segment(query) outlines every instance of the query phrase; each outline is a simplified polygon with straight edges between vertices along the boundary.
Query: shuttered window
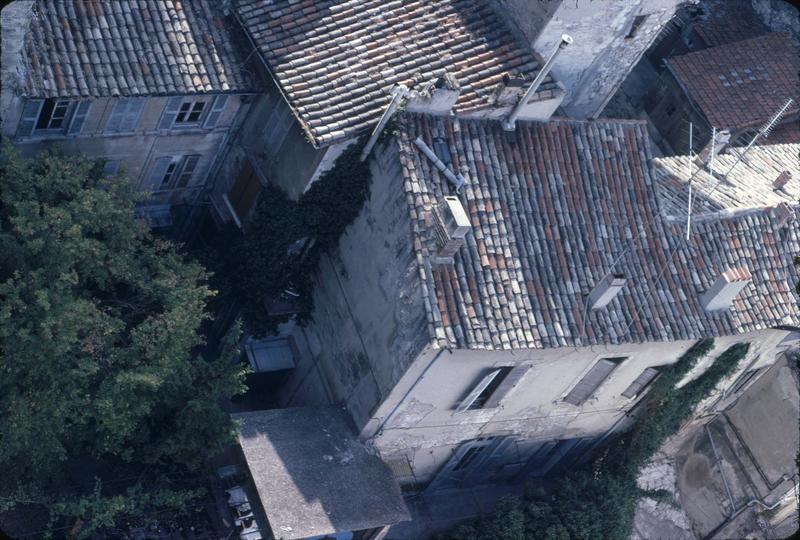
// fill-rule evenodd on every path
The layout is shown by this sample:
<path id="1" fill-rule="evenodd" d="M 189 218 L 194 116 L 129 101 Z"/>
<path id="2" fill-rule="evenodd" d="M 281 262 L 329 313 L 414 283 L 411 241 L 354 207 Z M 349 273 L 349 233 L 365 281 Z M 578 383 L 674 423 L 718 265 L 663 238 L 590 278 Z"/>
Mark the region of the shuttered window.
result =
<path id="1" fill-rule="evenodd" d="M 35 126 L 45 100 L 35 99 L 30 99 L 25 102 L 23 109 L 22 115 L 18 124 L 16 135 L 18 137 L 24 137 L 32 135 Z"/>
<path id="2" fill-rule="evenodd" d="M 261 184 L 251 164 L 246 161 L 239 175 L 230 190 L 226 195 L 226 202 L 240 224 L 245 220 L 257 198 L 261 188 Z"/>
<path id="3" fill-rule="evenodd" d="M 184 157 L 179 175 L 176 183 L 176 187 L 181 188 L 186 187 L 190 182 L 194 174 L 201 156 L 199 155 L 189 155 Z"/>
<path id="4" fill-rule="evenodd" d="M 121 162 L 120 160 L 107 160 L 104 164 L 102 175 L 107 178 L 116 176 L 118 174 Z"/>
<path id="5" fill-rule="evenodd" d="M 637 396 L 650 384 L 654 381 L 659 374 L 658 370 L 654 368 L 646 368 L 628 387 L 622 394 L 623 397 L 632 398 Z"/>
<path id="6" fill-rule="evenodd" d="M 91 106 L 91 101 L 85 100 L 79 102 L 76 107 L 68 130 L 68 134 L 76 134 L 80 133 Z"/>
<path id="7" fill-rule="evenodd" d="M 611 373 L 625 358 L 608 358 L 599 360 L 579 382 L 573 388 L 563 400 L 574 405 L 579 405 L 586 401 L 599 387 L 603 382 Z"/>
<path id="8" fill-rule="evenodd" d="M 273 149 L 278 149 L 283 142 L 291 126 L 293 116 L 291 110 L 286 103 L 278 99 L 265 127 L 265 142 L 267 146 Z"/>
<path id="9" fill-rule="evenodd" d="M 150 168 L 146 184 L 143 187 L 144 190 L 150 192 L 156 191 L 161 188 L 166 178 L 168 183 L 174 170 L 176 164 L 172 156 L 163 156 L 155 159 Z"/>
<path id="10" fill-rule="evenodd" d="M 215 97 L 213 104 L 203 126 L 207 128 L 212 128 L 216 126 L 223 112 L 228 99 L 228 95 L 220 95 Z"/>
<path id="11" fill-rule="evenodd" d="M 462 412 L 468 410 L 475 410 L 485 408 L 493 408 L 498 406 L 502 398 L 516 383 L 527 368 L 526 366 L 520 366 L 521 370 L 517 370 L 517 375 L 512 380 L 512 384 L 508 385 L 504 385 L 504 383 L 515 368 L 508 366 L 504 366 L 493 370 L 486 374 L 462 401 L 457 408 L 457 412 Z"/>
<path id="12" fill-rule="evenodd" d="M 138 123 L 139 118 L 144 106 L 144 98 L 122 98 L 116 102 L 105 128 L 105 133 L 124 133 L 134 131 Z"/>
<path id="13" fill-rule="evenodd" d="M 175 121 L 183 101 L 183 97 L 173 97 L 168 100 L 158 126 L 158 128 L 162 130 L 171 128 Z"/>

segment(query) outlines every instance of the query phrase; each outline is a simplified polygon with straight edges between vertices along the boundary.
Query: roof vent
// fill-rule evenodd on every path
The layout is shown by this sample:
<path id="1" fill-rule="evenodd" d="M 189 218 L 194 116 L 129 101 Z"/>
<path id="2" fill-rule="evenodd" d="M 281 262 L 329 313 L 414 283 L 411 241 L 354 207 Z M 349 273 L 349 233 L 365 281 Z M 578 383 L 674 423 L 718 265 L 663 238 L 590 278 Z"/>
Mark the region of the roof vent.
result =
<path id="1" fill-rule="evenodd" d="M 774 189 L 777 190 L 783 189 L 788 183 L 792 179 L 792 175 L 790 171 L 784 170 L 775 179 L 772 184 Z"/>
<path id="2" fill-rule="evenodd" d="M 771 209 L 770 214 L 775 223 L 778 228 L 782 228 L 794 220 L 795 212 L 793 208 L 786 202 L 782 202 Z"/>
<path id="3" fill-rule="evenodd" d="M 749 270 L 744 267 L 734 267 L 727 270 L 720 275 L 706 292 L 701 296 L 700 301 L 703 307 L 707 311 L 712 311 L 728 309 L 739 292 L 752 280 L 752 276 Z"/>
<path id="4" fill-rule="evenodd" d="M 589 295 L 588 300 L 588 305 L 591 310 L 601 309 L 607 306 L 620 291 L 627 281 L 623 274 L 608 274 L 596 285 Z"/>
<path id="5" fill-rule="evenodd" d="M 454 254 L 465 244 L 465 237 L 471 229 L 471 224 L 463 206 L 458 198 L 454 196 L 445 196 L 443 202 L 433 209 L 434 221 L 434 229 L 439 250 L 433 260 L 433 264 L 454 264 Z"/>

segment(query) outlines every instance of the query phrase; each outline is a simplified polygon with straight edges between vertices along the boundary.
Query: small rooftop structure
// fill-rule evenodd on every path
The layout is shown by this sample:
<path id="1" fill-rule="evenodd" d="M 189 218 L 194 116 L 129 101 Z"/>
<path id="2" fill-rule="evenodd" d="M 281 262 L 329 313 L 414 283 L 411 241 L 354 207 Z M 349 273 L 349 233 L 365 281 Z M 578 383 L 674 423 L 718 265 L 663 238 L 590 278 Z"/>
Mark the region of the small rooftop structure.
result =
<path id="1" fill-rule="evenodd" d="M 509 138 L 497 121 L 470 120 L 403 113 L 398 118 L 398 146 L 404 190 L 413 228 L 413 239 L 419 270 L 416 286 L 421 287 L 430 340 L 440 347 L 475 349 L 516 349 L 683 340 L 743 333 L 800 321 L 800 307 L 793 287 L 800 277 L 791 257 L 800 250 L 800 237 L 795 227 L 786 228 L 770 215 L 769 202 L 747 215 L 717 215 L 693 225 L 691 238 L 687 244 L 685 219 L 671 222 L 662 216 L 646 125 L 638 121 L 582 121 L 559 119 L 545 123 L 521 122 L 514 138 Z M 471 222 L 472 230 L 450 267 L 432 264 L 439 247 L 428 214 L 446 196 L 455 195 L 448 181 L 414 144 L 417 137 L 448 152 L 452 169 L 467 179 L 458 196 Z M 727 268 L 746 268 L 752 275 L 752 285 L 742 290 L 728 309 L 706 311 L 701 297 Z M 624 274 L 626 281 L 600 308 L 592 294 L 609 274 Z"/>
<path id="2" fill-rule="evenodd" d="M 245 91 L 253 88 L 235 48 L 225 22 L 212 0 L 116 0 L 108 2 L 93 0 L 36 0 L 29 30 L 26 35 L 23 51 L 25 64 L 19 92 L 27 97 L 46 98 L 59 97 L 68 98 L 183 94 Z"/>
<path id="3" fill-rule="evenodd" d="M 231 416 L 240 423 L 239 441 L 262 506 L 275 538 L 291 540 L 343 532 L 376 528 L 410 519 L 399 489 L 389 469 L 377 455 L 373 455 L 354 435 L 342 410 L 332 407 L 303 407 L 238 413 Z"/>
<path id="4" fill-rule="evenodd" d="M 236 14 L 251 37 L 314 146 L 322 147 L 359 135 L 376 123 L 391 99 L 390 90 L 398 83 L 413 89 L 448 73 L 456 78 L 461 88 L 455 106 L 455 112 L 475 111 L 491 105 L 496 88 L 506 74 L 525 76 L 532 80 L 540 66 L 533 53 L 516 39 L 487 2 L 480 0 L 431 0 L 423 2 L 372 0 L 269 2 L 258 0 L 236 0 Z M 553 97 L 553 92 L 562 91 L 549 75 L 535 96 Z"/>
<path id="5" fill-rule="evenodd" d="M 786 114 L 790 117 L 800 112 L 800 87 L 797 80 L 797 74 L 800 69 L 800 45 L 789 33 L 771 33 L 762 36 L 726 44 L 667 59 L 666 64 L 688 96 L 699 109 L 712 127 L 724 130 L 736 130 L 758 126 L 770 119 L 784 104 L 789 97 L 796 101 Z"/>

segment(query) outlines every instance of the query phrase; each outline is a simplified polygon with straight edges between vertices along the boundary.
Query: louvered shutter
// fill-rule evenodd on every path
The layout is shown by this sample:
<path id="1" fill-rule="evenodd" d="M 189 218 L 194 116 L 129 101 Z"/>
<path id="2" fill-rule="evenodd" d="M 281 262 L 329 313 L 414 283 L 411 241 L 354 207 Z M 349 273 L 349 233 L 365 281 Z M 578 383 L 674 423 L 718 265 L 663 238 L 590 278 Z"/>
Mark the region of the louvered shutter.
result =
<path id="1" fill-rule="evenodd" d="M 519 382 L 525 374 L 530 369 L 530 365 L 522 365 L 518 366 L 515 366 L 508 374 L 487 400 L 483 406 L 483 408 L 495 408 L 499 406 L 502 401 L 509 393 L 512 389 L 516 387 Z"/>
<path id="2" fill-rule="evenodd" d="M 204 127 L 209 128 L 215 127 L 221 116 L 228 99 L 228 95 L 217 95 L 215 98 L 211 109 L 204 123 Z"/>
<path id="3" fill-rule="evenodd" d="M 144 105 L 145 100 L 142 98 L 133 98 L 128 100 L 128 106 L 121 119 L 119 130 L 121 132 L 130 132 L 135 130 L 140 115 Z"/>
<path id="4" fill-rule="evenodd" d="M 171 156 L 164 156 L 156 159 L 151 166 L 150 171 L 147 178 L 147 182 L 142 187 L 143 190 L 147 192 L 152 192 L 158 190 L 161 186 L 168 167 L 172 163 L 173 159 Z"/>
<path id="5" fill-rule="evenodd" d="M 172 97 L 167 102 L 165 109 L 158 126 L 158 129 L 170 129 L 172 126 L 180 109 L 181 104 L 183 101 L 183 97 Z"/>
<path id="6" fill-rule="evenodd" d="M 76 106 L 68 131 L 69 134 L 75 134 L 80 133 L 91 105 L 91 101 L 85 100 L 79 102 Z"/>
<path id="7" fill-rule="evenodd" d="M 643 389 L 649 385 L 659 374 L 658 370 L 653 368 L 646 368 L 629 386 L 622 394 L 623 397 L 630 398 L 634 397 L 641 393 Z"/>
<path id="8" fill-rule="evenodd" d="M 110 133 L 120 133 L 122 121 L 128 110 L 129 104 L 131 100 L 126 98 L 121 98 L 116 101 L 106 125 L 105 132 Z"/>
<path id="9" fill-rule="evenodd" d="M 30 136 L 33 131 L 44 101 L 40 99 L 30 99 L 25 102 L 20 120 L 18 124 L 18 128 L 16 134 L 17 137 L 21 137 Z"/>
<path id="10" fill-rule="evenodd" d="M 457 408 L 457 412 L 462 412 L 468 409 L 478 397 L 501 372 L 501 369 L 496 369 L 486 375 L 462 401 Z"/>
<path id="11" fill-rule="evenodd" d="M 580 405 L 590 397 L 610 374 L 617 365 L 617 363 L 608 359 L 600 359 L 566 396 L 565 401 L 574 405 Z"/>

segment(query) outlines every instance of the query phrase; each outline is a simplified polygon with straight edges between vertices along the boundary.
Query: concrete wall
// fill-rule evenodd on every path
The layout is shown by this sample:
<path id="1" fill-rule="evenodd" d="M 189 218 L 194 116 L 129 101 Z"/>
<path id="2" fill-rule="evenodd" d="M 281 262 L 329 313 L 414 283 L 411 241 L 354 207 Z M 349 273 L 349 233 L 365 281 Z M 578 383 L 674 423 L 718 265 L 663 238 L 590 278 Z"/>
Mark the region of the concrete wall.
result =
<path id="1" fill-rule="evenodd" d="M 568 92 L 561 106 L 568 115 L 580 118 L 594 117 L 599 114 L 632 68 L 673 15 L 680 0 L 572 0 L 560 2 L 555 10 L 555 2 L 532 2 L 525 0 L 498 0 L 499 6 L 506 11 L 506 16 L 544 58 L 548 57 L 556 46 L 562 34 L 566 33 L 574 37 L 574 43 L 561 53 L 551 70 L 555 78 L 565 85 Z M 625 39 L 638 15 L 648 16 L 632 38 Z"/>
<path id="2" fill-rule="evenodd" d="M 516 435 L 528 440 L 545 441 L 601 436 L 631 409 L 639 398 L 627 398 L 620 395 L 646 368 L 674 363 L 694 342 L 673 342 L 573 349 L 498 351 L 445 351 L 431 362 L 431 356 L 422 357 L 407 373 L 409 378 L 418 378 L 398 403 L 385 402 L 378 413 L 388 413 L 388 418 L 379 418 L 373 442 L 384 458 L 391 461 L 403 456 L 409 460 L 415 482 L 424 483 L 432 479 L 461 443 L 478 437 Z M 754 333 L 717 339 L 715 348 L 687 379 L 695 377 L 709 366 L 712 359 L 734 343 L 742 341 L 752 343 L 748 357 L 708 401 L 718 401 L 724 389 L 728 387 L 748 368 L 773 364 L 786 332 L 769 330 Z M 491 367 L 529 365 L 530 367 L 515 388 L 505 397 L 497 408 L 456 412 L 456 406 Z M 565 402 L 563 398 L 600 358 L 626 357 L 588 400 L 578 407 Z M 417 364 L 425 367 L 421 379 Z"/>
<path id="3" fill-rule="evenodd" d="M 138 186 L 143 187 L 154 159 L 160 156 L 176 156 L 198 154 L 202 156 L 187 188 L 154 193 L 154 199 L 175 203 L 191 201 L 195 192 L 206 184 L 208 173 L 229 132 L 234 128 L 234 120 L 241 104 L 242 96 L 231 95 L 216 126 L 211 129 L 201 127 L 166 130 L 159 130 L 157 126 L 167 101 L 168 97 L 151 97 L 147 98 L 134 132 L 122 134 L 108 134 L 104 131 L 117 98 L 102 98 L 94 99 L 80 133 L 74 135 L 58 134 L 37 135 L 14 139 L 15 144 L 23 155 L 30 156 L 44 149 L 57 147 L 68 153 L 80 153 L 92 159 L 120 160 L 122 173 Z M 17 114 L 2 127 L 11 137 L 15 133 L 21 107 L 16 107 Z M 13 97 L 14 102 L 24 102 L 21 97 Z M 208 101 L 212 100 L 214 96 L 207 96 Z"/>
<path id="4" fill-rule="evenodd" d="M 284 387 L 281 399 L 283 405 L 317 404 L 327 402 L 345 403 L 359 430 L 363 427 L 375 409 L 392 390 L 407 368 L 429 341 L 421 291 L 416 285 L 417 262 L 410 242 L 411 226 L 396 151 L 377 146 L 372 163 L 373 177 L 370 199 L 361 214 L 343 236 L 336 252 L 323 257 L 316 279 L 313 322 L 294 336 L 302 351 L 300 363 Z"/>

